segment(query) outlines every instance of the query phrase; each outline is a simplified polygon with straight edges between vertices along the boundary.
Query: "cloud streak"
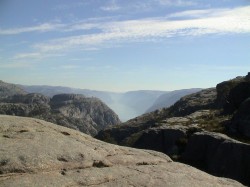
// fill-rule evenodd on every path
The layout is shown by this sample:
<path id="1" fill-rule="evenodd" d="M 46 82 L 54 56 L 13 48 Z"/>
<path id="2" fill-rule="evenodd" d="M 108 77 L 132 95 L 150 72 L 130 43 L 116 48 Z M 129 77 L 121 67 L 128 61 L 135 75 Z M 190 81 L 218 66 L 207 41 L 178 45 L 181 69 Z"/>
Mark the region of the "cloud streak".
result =
<path id="1" fill-rule="evenodd" d="M 168 6 L 174 6 L 181 7 L 192 6 L 197 5 L 197 3 L 193 1 L 183 0 L 154 0 L 157 2 L 161 5 Z"/>
<path id="2" fill-rule="evenodd" d="M 0 29 L 0 35 L 13 35 L 25 33 L 32 32 L 45 32 L 54 31 L 59 29 L 63 27 L 65 25 L 61 24 L 49 23 L 43 23 L 45 24 L 36 25 L 38 26 L 26 27 L 17 28 L 7 29 Z"/>
<path id="3" fill-rule="evenodd" d="M 107 44 L 127 42 L 149 41 L 153 40 L 164 39 L 181 36 L 190 36 L 195 37 L 210 34 L 228 34 L 234 33 L 238 34 L 245 33 L 250 33 L 250 6 L 231 9 L 222 9 L 200 10 L 186 11 L 174 14 L 164 17 L 153 18 L 138 20 L 119 21 L 111 22 L 104 22 L 91 24 L 87 23 L 84 27 L 84 24 L 71 26 L 71 30 L 74 31 L 73 27 L 77 30 L 88 30 L 97 29 L 98 32 L 67 37 L 66 37 L 35 45 L 34 47 L 44 52 L 62 50 L 75 47 L 81 47 L 82 49 L 92 47 L 101 47 Z M 172 19 L 170 18 L 181 18 L 179 19 Z"/>
<path id="4" fill-rule="evenodd" d="M 0 35 L 9 35 L 20 34 L 30 32 L 47 32 L 51 31 L 65 33 L 69 36 L 49 40 L 45 42 L 39 43 L 33 45 L 33 51 L 17 54 L 13 58 L 14 60 L 33 59 L 38 59 L 55 56 L 60 52 L 70 50 L 68 49 L 88 50 L 92 49 L 97 50 L 104 47 L 114 46 L 129 42 L 142 42 L 164 40 L 175 37 L 194 37 L 212 34 L 235 34 L 250 33 L 250 6 L 247 6 L 230 9 L 216 9 L 192 10 L 180 12 L 161 17 L 133 20 L 113 21 L 109 17 L 105 20 L 92 20 L 90 19 L 84 22 L 66 24 L 52 23 L 45 23 L 37 26 L 0 30 Z M 72 35 L 76 30 L 78 35 Z"/>

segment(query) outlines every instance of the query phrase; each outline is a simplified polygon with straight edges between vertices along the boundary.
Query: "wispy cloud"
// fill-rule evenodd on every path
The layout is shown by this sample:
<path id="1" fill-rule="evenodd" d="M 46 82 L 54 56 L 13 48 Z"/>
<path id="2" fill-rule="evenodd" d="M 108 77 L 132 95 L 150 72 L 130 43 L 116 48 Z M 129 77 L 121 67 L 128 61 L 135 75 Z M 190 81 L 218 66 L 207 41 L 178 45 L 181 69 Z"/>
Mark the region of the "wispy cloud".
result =
<path id="1" fill-rule="evenodd" d="M 71 2 L 68 4 L 60 4 L 52 8 L 54 10 L 58 10 L 62 11 L 60 10 L 65 10 L 75 8 L 81 8 L 83 6 L 89 5 L 87 4 L 90 2 L 86 1 L 82 1 L 80 2 Z"/>
<path id="2" fill-rule="evenodd" d="M 229 34 L 233 33 L 237 34 L 246 33 L 250 33 L 250 6 L 231 9 L 216 9 L 192 10 L 180 12 L 162 17 L 135 20 L 113 21 L 109 18 L 105 20 L 89 20 L 76 23 L 64 24 L 54 24 L 48 23 L 32 27 L 12 29 L 4 30 L 0 30 L 0 35 L 13 34 L 18 34 L 26 32 L 39 32 L 52 31 L 67 32 L 67 36 L 73 33 L 73 31 L 77 31 L 78 35 L 69 36 L 50 40 L 40 43 L 33 44 L 33 51 L 25 53 L 20 53 L 13 56 L 12 60 L 39 59 L 61 55 L 63 51 L 70 49 L 85 50 L 98 50 L 104 47 L 116 46 L 128 42 L 142 42 L 164 40 L 174 37 L 193 37 L 211 34 Z"/>
<path id="3" fill-rule="evenodd" d="M 64 27 L 64 25 L 63 24 L 55 23 L 45 23 L 35 26 L 27 27 L 23 27 L 7 29 L 0 29 L 0 35 L 12 35 L 25 33 L 30 32 L 46 32 L 50 31 L 57 30 L 60 28 Z"/>
<path id="4" fill-rule="evenodd" d="M 164 39 L 179 36 L 199 36 L 209 34 L 246 33 L 250 33 L 250 6 L 244 7 L 230 9 L 197 10 L 181 12 L 177 14 L 164 17 L 153 18 L 137 20 L 120 21 L 112 22 L 102 22 L 101 24 L 85 25 L 87 26 L 81 25 L 82 29 L 98 29 L 98 32 L 93 34 L 85 34 L 73 36 L 52 40 L 51 41 L 35 45 L 34 47 L 39 50 L 45 52 L 61 50 L 74 47 L 87 48 L 101 46 L 111 43 L 145 41 L 150 40 Z M 171 20 L 170 17 L 181 17 L 184 16 L 184 18 L 176 20 Z M 80 27 L 72 26 L 72 28 L 80 29 Z"/>
<path id="5" fill-rule="evenodd" d="M 154 0 L 157 2 L 162 5 L 167 6 L 176 6 L 181 7 L 192 6 L 197 5 L 197 2 L 186 0 Z"/>
<path id="6" fill-rule="evenodd" d="M 21 53 L 17 54 L 12 58 L 16 60 L 16 59 L 20 59 L 35 58 L 41 58 L 41 53 Z"/>
<path id="7" fill-rule="evenodd" d="M 122 7 L 118 6 L 118 5 L 116 1 L 115 0 L 111 0 L 106 6 L 101 7 L 101 10 L 106 11 L 116 11 L 120 9 Z"/>

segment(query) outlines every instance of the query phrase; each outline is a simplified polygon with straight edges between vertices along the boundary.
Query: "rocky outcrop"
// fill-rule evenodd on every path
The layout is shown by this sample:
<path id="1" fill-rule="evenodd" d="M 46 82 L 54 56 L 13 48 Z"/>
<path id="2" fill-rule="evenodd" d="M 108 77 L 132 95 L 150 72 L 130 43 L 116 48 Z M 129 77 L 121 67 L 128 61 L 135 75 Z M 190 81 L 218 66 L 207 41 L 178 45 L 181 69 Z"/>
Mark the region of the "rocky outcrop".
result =
<path id="1" fill-rule="evenodd" d="M 75 129 L 93 136 L 97 134 L 98 131 L 110 125 L 120 124 L 120 121 L 117 115 L 103 103 L 99 99 L 93 98 L 88 98 L 82 95 L 70 94 L 64 94 L 56 95 L 51 99 L 41 94 L 27 94 L 25 95 L 16 95 L 1 100 L 0 107 L 0 114 L 15 115 L 20 116 L 33 117 L 51 122 L 74 129 Z"/>
<path id="2" fill-rule="evenodd" d="M 238 76 L 240 77 L 237 77 L 233 79 L 226 81 L 220 82 L 222 83 L 217 84 L 216 88 L 217 94 L 216 103 L 219 108 L 225 107 L 224 106 L 228 101 L 228 97 L 231 90 L 232 89 L 240 83 L 244 81 L 244 77 Z"/>
<path id="3" fill-rule="evenodd" d="M 171 107 L 169 108 L 169 112 L 171 115 L 172 116 L 183 116 L 188 115 L 197 111 L 200 110 L 212 109 L 216 108 L 215 102 L 217 95 L 216 89 L 214 88 L 208 88 L 210 89 L 205 89 L 199 92 L 183 97 L 178 101 Z"/>
<path id="4" fill-rule="evenodd" d="M 246 82 L 242 82 L 237 85 L 232 89 L 231 89 L 229 93 L 227 102 L 224 106 L 224 108 L 225 112 L 232 113 L 235 111 L 237 111 L 242 103 L 248 98 L 250 97 L 250 81 Z"/>
<path id="5" fill-rule="evenodd" d="M 250 138 L 250 103 L 250 97 L 244 101 L 240 106 L 233 118 L 232 122 L 228 127 L 230 132 L 237 133 L 244 136 L 248 138 Z"/>
<path id="6" fill-rule="evenodd" d="M 5 187 L 10 186 L 14 187 L 25 186 L 51 186 L 55 187 L 68 186 L 164 186 L 243 186 L 239 183 L 228 179 L 215 177 L 191 167 L 183 164 L 174 162 L 167 156 L 158 152 L 122 147 L 115 145 L 109 144 L 99 141 L 79 132 L 36 119 L 7 116 L 0 116 L 0 186 Z"/>
<path id="7" fill-rule="evenodd" d="M 188 142 L 186 149 L 182 157 L 183 161 L 187 163 L 202 169 L 214 175 L 222 177 L 226 177 L 234 179 L 242 182 L 248 185 L 250 184 L 250 161 L 249 157 L 250 153 L 250 145 L 239 142 L 232 139 L 224 135 L 219 133 L 205 132 L 199 132 L 192 135 Z"/>

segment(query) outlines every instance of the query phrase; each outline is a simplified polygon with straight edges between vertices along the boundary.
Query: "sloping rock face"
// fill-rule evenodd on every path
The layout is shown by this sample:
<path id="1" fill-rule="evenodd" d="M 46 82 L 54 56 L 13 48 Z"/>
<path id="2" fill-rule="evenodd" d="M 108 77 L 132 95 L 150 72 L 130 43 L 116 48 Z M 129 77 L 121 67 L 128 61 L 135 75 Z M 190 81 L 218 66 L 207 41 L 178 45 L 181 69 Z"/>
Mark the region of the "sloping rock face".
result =
<path id="1" fill-rule="evenodd" d="M 18 94 L 25 94 L 28 93 L 24 91 L 24 90 L 13 84 L 6 83 L 0 80 L 0 98 L 5 98 L 9 96 L 12 96 Z"/>
<path id="2" fill-rule="evenodd" d="M 70 186 L 167 186 L 243 186 L 235 181 L 227 179 L 215 177 L 186 165 L 173 162 L 167 155 L 152 151 L 140 150 L 113 145 L 99 141 L 77 131 L 62 127 L 43 121 L 36 119 L 7 116 L 0 116 L 0 186 L 6 187 L 33 186 L 54 186 L 52 187 Z"/>
<path id="3" fill-rule="evenodd" d="M 192 135 L 188 142 L 187 146 L 182 158 L 185 162 L 202 169 L 214 175 L 218 176 L 231 178 L 242 182 L 249 185 L 250 183 L 250 161 L 249 157 L 250 153 L 250 145 L 239 142 L 232 139 L 224 135 L 219 133 L 205 132 L 199 132 Z"/>
<path id="4" fill-rule="evenodd" d="M 74 129 L 75 129 L 93 136 L 97 134 L 98 131 L 110 125 L 119 124 L 120 122 L 119 118 L 114 112 L 98 99 L 94 98 L 88 98 L 82 95 L 70 94 L 64 94 L 56 95 L 51 99 L 41 94 L 27 94 L 25 95 L 16 95 L 6 98 L 2 99 L 0 105 L 0 114 L 15 115 L 20 116 L 33 117 L 51 122 Z"/>
<path id="5" fill-rule="evenodd" d="M 202 110 L 183 117 L 176 117 L 168 118 L 160 123 L 155 123 L 154 127 L 150 127 L 143 130 L 134 131 L 135 133 L 130 129 L 130 135 L 127 131 L 126 136 L 121 136 L 118 138 L 119 135 L 125 135 L 118 131 L 117 136 L 108 137 L 106 133 L 106 140 L 112 140 L 120 145 L 124 145 L 137 148 L 154 150 L 162 152 L 168 155 L 175 160 L 189 164 L 205 171 L 211 174 L 218 176 L 231 178 L 242 182 L 248 186 L 250 183 L 250 161 L 249 157 L 250 151 L 250 145 L 232 139 L 220 133 L 210 132 L 205 130 L 212 130 L 210 131 L 219 130 L 224 126 L 214 120 L 216 114 L 214 111 L 206 110 Z M 224 121 L 224 118 L 217 118 L 218 121 Z M 105 133 L 102 133 L 103 137 L 105 140 Z M 114 141 L 119 140 L 118 143 Z"/>

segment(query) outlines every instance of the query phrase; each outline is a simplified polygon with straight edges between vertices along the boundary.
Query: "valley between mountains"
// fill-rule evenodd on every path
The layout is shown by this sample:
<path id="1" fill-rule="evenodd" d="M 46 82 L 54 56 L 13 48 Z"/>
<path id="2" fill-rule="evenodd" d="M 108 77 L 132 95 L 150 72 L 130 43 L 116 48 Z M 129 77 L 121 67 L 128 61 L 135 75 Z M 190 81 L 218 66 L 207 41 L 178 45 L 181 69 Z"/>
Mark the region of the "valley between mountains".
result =
<path id="1" fill-rule="evenodd" d="M 0 151 L 0 186 L 31 186 L 36 183 L 40 186 L 93 186 L 154 186 L 231 186 L 250 185 L 250 109 L 250 72 L 248 75 L 234 78 L 218 84 L 215 88 L 202 89 L 188 89 L 169 92 L 157 91 L 138 91 L 123 93 L 116 93 L 47 86 L 23 86 L 0 82 L 0 138 L 1 142 Z M 127 112 L 122 121 L 127 117 L 139 114 L 138 116 L 122 123 L 117 114 L 123 110 Z M 142 180 L 134 179 L 134 175 L 140 175 Z M 143 178 L 150 178 L 150 183 L 146 184 Z M 129 114 L 129 107 L 135 111 Z M 82 133 L 90 134 L 93 137 L 88 136 Z M 115 110 L 120 106 L 121 110 Z"/>

